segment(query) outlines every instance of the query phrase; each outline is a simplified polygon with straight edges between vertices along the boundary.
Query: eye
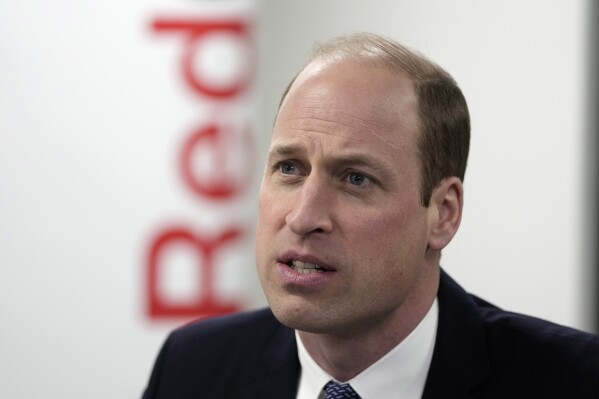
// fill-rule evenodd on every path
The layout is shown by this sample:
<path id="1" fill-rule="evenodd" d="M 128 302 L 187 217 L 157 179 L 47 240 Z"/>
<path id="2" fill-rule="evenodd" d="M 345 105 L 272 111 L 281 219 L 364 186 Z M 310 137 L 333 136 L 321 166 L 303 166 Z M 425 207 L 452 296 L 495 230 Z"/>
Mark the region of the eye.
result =
<path id="1" fill-rule="evenodd" d="M 281 162 L 279 165 L 279 169 L 282 174 L 290 175 L 295 173 L 296 172 L 296 168 L 295 165 L 289 162 Z"/>
<path id="2" fill-rule="evenodd" d="M 353 185 L 358 185 L 356 186 L 362 185 L 366 181 L 367 177 L 361 173 L 351 172 L 348 176 L 348 178 L 349 182 Z"/>

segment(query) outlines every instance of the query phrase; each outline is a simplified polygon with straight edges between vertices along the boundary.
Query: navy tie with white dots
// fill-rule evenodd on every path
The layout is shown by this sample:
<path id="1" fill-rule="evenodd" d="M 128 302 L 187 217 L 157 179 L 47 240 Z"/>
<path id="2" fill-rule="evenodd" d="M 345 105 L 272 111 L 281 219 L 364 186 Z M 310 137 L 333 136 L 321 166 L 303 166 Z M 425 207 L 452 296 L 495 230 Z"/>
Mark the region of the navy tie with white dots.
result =
<path id="1" fill-rule="evenodd" d="M 341 384 L 331 381 L 326 384 L 325 388 L 326 392 L 326 399 L 360 399 L 360 397 L 353 389 L 349 384 Z"/>

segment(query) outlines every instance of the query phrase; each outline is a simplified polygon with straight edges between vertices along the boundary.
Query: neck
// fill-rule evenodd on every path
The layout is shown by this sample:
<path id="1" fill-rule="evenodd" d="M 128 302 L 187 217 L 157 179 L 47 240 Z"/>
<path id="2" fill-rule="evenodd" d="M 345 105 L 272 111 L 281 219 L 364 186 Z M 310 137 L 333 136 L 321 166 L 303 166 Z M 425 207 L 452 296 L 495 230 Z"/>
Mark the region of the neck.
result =
<path id="1" fill-rule="evenodd" d="M 339 381 L 347 381 L 355 377 L 389 352 L 409 335 L 418 325 L 426 315 L 433 303 L 438 290 L 439 278 L 439 269 L 437 268 L 433 276 L 429 276 L 421 280 L 419 288 L 413 291 L 419 295 L 408 296 L 402 305 L 384 319 L 376 323 L 346 332 L 322 333 L 321 334 L 298 331 L 301 340 L 309 354 L 322 369 Z"/>

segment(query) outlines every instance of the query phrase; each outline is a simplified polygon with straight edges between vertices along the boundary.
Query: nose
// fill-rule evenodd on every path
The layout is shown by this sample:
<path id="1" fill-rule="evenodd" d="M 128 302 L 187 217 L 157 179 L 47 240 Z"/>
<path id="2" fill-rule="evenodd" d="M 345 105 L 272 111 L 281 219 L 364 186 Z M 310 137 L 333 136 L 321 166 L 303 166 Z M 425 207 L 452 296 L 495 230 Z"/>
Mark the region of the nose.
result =
<path id="1" fill-rule="evenodd" d="M 305 236 L 314 233 L 328 233 L 332 231 L 333 226 L 332 213 L 334 210 L 334 194 L 332 189 L 325 179 L 314 174 L 314 173 L 307 177 L 299 188 L 290 205 L 290 211 L 287 215 L 285 221 L 293 233 L 301 236 Z"/>

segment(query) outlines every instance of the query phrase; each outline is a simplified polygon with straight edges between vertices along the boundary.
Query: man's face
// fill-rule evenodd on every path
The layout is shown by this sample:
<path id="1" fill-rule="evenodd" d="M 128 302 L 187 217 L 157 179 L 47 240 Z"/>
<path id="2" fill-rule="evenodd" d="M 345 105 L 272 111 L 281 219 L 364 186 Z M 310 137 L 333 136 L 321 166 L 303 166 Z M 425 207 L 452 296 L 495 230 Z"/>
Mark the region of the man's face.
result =
<path id="1" fill-rule="evenodd" d="M 377 326 L 400 316 L 402 305 L 419 300 L 419 289 L 430 270 L 425 263 L 430 226 L 428 209 L 420 204 L 420 166 L 416 144 L 417 128 L 416 98 L 411 81 L 394 77 L 388 70 L 345 60 L 326 63 L 317 60 L 309 65 L 298 77 L 280 109 L 275 125 L 260 193 L 256 257 L 258 272 L 265 294 L 276 317 L 290 327 L 314 333 L 344 333 Z"/>

